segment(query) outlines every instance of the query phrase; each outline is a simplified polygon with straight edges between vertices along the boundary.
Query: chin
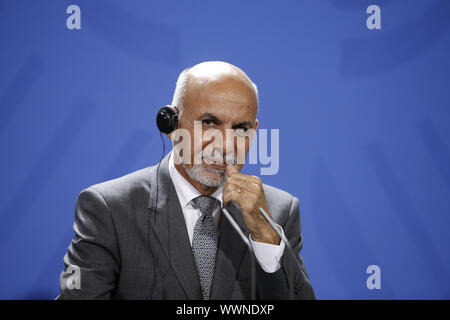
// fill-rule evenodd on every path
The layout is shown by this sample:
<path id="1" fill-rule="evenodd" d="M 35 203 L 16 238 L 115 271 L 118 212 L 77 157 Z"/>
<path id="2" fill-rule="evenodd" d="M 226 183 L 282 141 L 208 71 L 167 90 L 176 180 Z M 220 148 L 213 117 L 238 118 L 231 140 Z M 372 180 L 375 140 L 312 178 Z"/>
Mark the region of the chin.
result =
<path id="1" fill-rule="evenodd" d="M 219 187 L 223 185 L 225 181 L 225 172 L 223 171 L 218 172 L 216 169 L 213 169 L 205 165 L 200 166 L 194 166 L 191 168 L 185 167 L 187 173 L 189 177 L 204 186 L 210 188 L 215 187 Z"/>
<path id="2" fill-rule="evenodd" d="M 208 174 L 208 175 L 201 178 L 199 182 L 205 186 L 210 187 L 219 187 L 223 185 L 225 181 L 225 179 L 221 176 L 219 176 L 215 174 L 212 175 Z"/>

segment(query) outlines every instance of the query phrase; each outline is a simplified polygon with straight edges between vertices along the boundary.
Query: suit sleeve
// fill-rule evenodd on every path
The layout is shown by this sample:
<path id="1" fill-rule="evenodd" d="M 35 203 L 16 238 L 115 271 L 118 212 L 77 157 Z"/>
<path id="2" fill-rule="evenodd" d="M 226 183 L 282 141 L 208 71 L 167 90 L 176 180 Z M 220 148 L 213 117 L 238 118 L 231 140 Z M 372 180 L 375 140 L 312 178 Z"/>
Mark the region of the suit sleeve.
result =
<path id="1" fill-rule="evenodd" d="M 299 206 L 299 202 L 297 198 L 293 197 L 288 219 L 283 227 L 284 232 L 292 248 L 292 252 L 286 247 L 282 256 L 281 267 L 278 271 L 271 273 L 264 272 L 263 268 L 257 268 L 257 274 L 259 287 L 258 290 L 259 298 L 264 299 L 316 299 L 302 259 L 299 255 L 303 245 L 301 231 L 301 227 Z"/>
<path id="2" fill-rule="evenodd" d="M 119 251 L 117 241 L 117 237 L 110 211 L 106 202 L 102 195 L 95 189 L 91 187 L 82 191 L 79 195 L 76 202 L 74 227 L 75 235 L 64 257 L 64 263 L 65 267 L 60 276 L 60 294 L 56 299 L 110 299 L 115 286 L 119 268 Z"/>

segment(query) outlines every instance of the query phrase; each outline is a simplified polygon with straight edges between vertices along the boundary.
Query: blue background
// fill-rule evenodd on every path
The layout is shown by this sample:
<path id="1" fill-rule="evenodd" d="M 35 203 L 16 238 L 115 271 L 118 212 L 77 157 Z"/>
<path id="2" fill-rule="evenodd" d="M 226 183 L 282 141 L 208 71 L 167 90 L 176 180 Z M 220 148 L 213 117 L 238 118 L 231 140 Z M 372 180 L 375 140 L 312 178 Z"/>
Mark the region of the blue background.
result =
<path id="1" fill-rule="evenodd" d="M 72 229 L 75 199 L 83 188 L 156 163 L 161 156 L 161 141 L 154 123 L 156 109 L 171 101 L 177 75 L 184 68 L 206 60 L 223 60 L 239 66 L 249 74 L 260 89 L 260 128 L 280 128 L 280 172 L 273 176 L 263 176 L 263 181 L 289 191 L 300 199 L 304 241 L 303 257 L 317 296 L 322 299 L 409 299 L 450 298 L 450 125 L 450 58 L 450 1 L 367 1 L 363 0 L 253 1 L 117 1 L 4 1 L 0 2 L 0 142 L 1 150 L 0 183 L 0 299 L 53 298 L 58 294 L 58 279 L 63 267 L 62 258 L 74 233 Z M 381 6 L 381 30 L 368 30 L 366 9 L 371 3 Z M 381 290 L 368 290 L 366 268 L 373 263 L 381 267 Z M 81 30 L 68 30 L 66 9 L 72 3 L 81 7 Z M 250 166 L 245 172 L 258 174 L 259 166 Z"/>

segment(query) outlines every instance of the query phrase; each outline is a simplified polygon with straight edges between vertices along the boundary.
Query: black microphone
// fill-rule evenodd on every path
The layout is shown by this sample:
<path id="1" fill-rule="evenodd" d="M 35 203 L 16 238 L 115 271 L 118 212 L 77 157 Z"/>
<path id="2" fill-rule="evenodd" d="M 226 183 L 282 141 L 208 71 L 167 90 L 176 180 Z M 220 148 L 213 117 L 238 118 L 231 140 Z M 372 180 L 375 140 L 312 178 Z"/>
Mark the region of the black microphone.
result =
<path id="1" fill-rule="evenodd" d="M 285 244 L 285 245 L 294 257 L 294 259 L 301 273 L 303 273 L 303 270 L 297 258 L 298 258 L 292 248 L 288 240 L 285 236 L 280 230 L 275 223 L 267 213 L 264 209 L 260 208 L 259 209 L 260 212 L 266 220 L 274 231 L 275 231 L 280 238 Z M 293 299 L 293 288 L 290 290 L 291 300 Z"/>
<path id="2" fill-rule="evenodd" d="M 248 238 L 244 233 L 239 225 L 233 217 L 231 213 L 228 211 L 226 207 L 222 207 L 222 211 L 227 219 L 235 230 L 239 235 L 248 248 L 251 256 L 250 258 L 251 278 L 251 284 L 250 282 L 251 290 L 251 300 L 256 300 L 256 278 L 255 261 L 256 257 L 252 246 Z M 233 205 L 237 206 L 232 200 L 228 206 Z"/>

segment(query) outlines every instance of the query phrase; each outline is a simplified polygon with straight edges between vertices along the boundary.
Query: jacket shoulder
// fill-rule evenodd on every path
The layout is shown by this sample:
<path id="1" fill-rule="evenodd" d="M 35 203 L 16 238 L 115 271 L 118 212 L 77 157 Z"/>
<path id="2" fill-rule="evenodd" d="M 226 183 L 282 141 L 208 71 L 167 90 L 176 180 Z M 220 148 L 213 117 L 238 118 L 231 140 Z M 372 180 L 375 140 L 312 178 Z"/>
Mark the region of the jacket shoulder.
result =
<path id="1" fill-rule="evenodd" d="M 116 200 L 124 200 L 133 198 L 140 195 L 146 199 L 150 189 L 152 173 L 154 166 L 150 166 L 130 173 L 123 176 L 96 184 L 90 186 L 86 189 L 93 189 L 102 195 L 106 202 L 109 203 Z"/>
<path id="2" fill-rule="evenodd" d="M 298 198 L 285 191 L 275 187 L 269 185 L 263 184 L 263 187 L 269 209 L 274 219 L 277 223 L 282 222 L 287 219 L 294 205 L 298 205 Z"/>

